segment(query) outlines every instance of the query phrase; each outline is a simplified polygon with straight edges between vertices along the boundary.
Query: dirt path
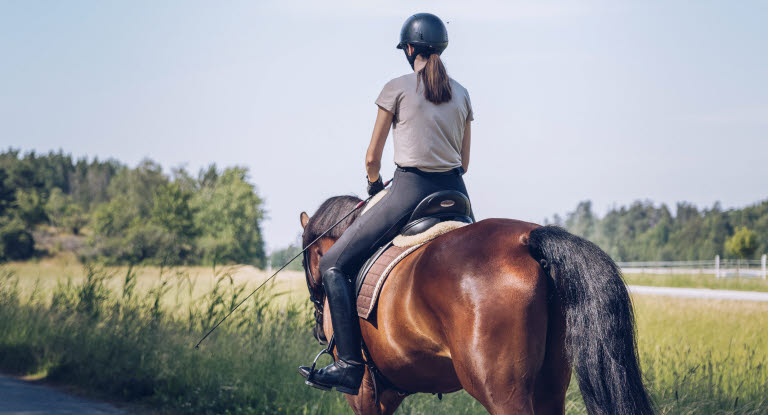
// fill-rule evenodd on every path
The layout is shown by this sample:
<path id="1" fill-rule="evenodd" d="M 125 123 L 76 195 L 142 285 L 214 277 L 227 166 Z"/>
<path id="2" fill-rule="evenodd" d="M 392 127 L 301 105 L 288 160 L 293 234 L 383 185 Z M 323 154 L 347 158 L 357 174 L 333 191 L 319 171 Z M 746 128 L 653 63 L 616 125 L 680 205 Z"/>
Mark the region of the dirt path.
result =
<path id="1" fill-rule="evenodd" d="M 712 299 L 725 300 L 748 301 L 755 301 L 764 302 L 768 301 L 768 293 L 764 292 L 741 291 L 695 288 L 680 288 L 664 287 L 638 286 L 630 285 L 629 289 L 632 294 L 666 296 L 685 298 Z"/>
<path id="2" fill-rule="evenodd" d="M 40 415 L 44 414 L 57 415 L 129 415 L 129 413 L 120 410 L 108 404 L 90 401 L 82 398 L 72 396 L 58 391 L 52 388 L 23 381 L 0 375 L 0 415 Z"/>

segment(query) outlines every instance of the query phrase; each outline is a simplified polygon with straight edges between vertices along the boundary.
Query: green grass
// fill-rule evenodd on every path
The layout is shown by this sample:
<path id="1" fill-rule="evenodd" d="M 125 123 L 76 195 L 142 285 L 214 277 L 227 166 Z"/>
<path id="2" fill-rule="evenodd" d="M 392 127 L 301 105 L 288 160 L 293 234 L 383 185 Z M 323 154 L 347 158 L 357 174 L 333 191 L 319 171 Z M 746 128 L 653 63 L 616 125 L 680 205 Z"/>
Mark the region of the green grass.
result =
<path id="1" fill-rule="evenodd" d="M 761 303 L 683 299 L 639 296 L 634 299 L 637 317 L 639 351 L 645 376 L 650 380 L 648 384 L 661 408 L 673 413 L 768 413 L 768 335 L 768 304 Z"/>
<path id="2" fill-rule="evenodd" d="M 700 288 L 729 290 L 750 291 L 768 292 L 768 280 L 764 280 L 760 278 L 738 278 L 734 277 L 724 278 L 716 278 L 712 275 L 682 274 L 624 274 L 624 278 L 627 283 L 633 285 L 669 287 Z"/>
<path id="3" fill-rule="evenodd" d="M 351 412 L 341 394 L 322 392 L 305 386 L 296 371 L 297 365 L 309 362 L 320 348 L 311 335 L 312 316 L 300 275 L 288 274 L 285 279 L 253 297 L 197 351 L 192 348 L 201 334 L 263 279 L 263 273 L 247 278 L 233 274 L 237 269 L 210 270 L 196 269 L 161 269 L 91 268 L 67 271 L 70 281 L 15 265 L 0 269 L 0 370 L 18 375 L 37 374 L 56 382 L 73 385 L 97 394 L 158 409 L 160 413 L 199 414 L 227 413 L 232 414 L 334 414 Z M 663 414 L 758 414 L 768 412 L 768 335 L 768 304 L 641 297 L 635 298 L 638 325 L 640 357 L 650 389 Z M 444 396 L 442 401 L 428 394 L 408 397 L 398 414 L 446 413 L 486 413 L 480 404 L 463 392 Z M 568 414 L 584 414 L 578 390 L 573 381 L 568 394 Z"/>

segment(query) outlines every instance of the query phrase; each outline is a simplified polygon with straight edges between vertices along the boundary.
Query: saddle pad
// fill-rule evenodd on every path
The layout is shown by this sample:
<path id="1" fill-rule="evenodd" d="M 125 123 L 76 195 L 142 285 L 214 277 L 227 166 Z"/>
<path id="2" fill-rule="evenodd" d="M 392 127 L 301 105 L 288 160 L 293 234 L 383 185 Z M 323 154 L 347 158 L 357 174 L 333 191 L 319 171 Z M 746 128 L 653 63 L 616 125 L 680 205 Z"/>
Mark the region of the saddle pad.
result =
<path id="1" fill-rule="evenodd" d="M 421 245 L 453 230 L 454 230 L 470 224 L 469 223 L 457 221 L 443 221 L 431 227 L 425 231 L 415 235 L 406 236 L 401 234 L 394 238 L 393 245 L 398 247 L 405 248 L 417 245 Z"/>
<path id="2" fill-rule="evenodd" d="M 363 279 L 357 298 L 357 308 L 358 314 L 361 318 L 368 319 L 375 308 L 377 299 L 384 282 L 391 271 L 401 260 L 424 244 L 426 242 L 405 248 L 392 245 L 378 257 L 374 263 L 368 270 Z"/>

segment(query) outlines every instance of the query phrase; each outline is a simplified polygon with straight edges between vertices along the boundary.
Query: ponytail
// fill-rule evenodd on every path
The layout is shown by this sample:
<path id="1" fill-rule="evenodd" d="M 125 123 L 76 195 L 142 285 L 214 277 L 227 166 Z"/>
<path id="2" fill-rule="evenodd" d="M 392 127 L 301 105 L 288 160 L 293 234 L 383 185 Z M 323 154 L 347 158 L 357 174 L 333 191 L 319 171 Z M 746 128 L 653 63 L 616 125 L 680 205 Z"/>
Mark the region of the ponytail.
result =
<path id="1" fill-rule="evenodd" d="M 449 78 L 446 70 L 438 54 L 434 53 L 429 55 L 426 65 L 418 73 L 418 82 L 424 84 L 424 95 L 427 100 L 436 104 L 450 101 L 452 98 L 452 92 Z"/>

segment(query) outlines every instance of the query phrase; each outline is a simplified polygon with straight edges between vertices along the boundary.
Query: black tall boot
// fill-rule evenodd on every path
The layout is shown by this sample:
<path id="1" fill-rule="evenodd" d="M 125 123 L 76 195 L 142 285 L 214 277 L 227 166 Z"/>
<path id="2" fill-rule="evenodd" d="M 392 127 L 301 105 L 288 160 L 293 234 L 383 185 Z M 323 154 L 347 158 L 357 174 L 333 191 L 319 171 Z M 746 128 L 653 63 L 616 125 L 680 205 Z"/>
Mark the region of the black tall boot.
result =
<path id="1" fill-rule="evenodd" d="M 314 372 L 310 378 L 310 367 L 299 367 L 299 372 L 307 379 L 306 383 L 319 389 L 328 390 L 334 387 L 340 392 L 352 395 L 357 395 L 365 370 L 362 358 L 361 347 L 361 334 L 351 283 L 343 272 L 336 268 L 330 268 L 323 275 L 323 284 L 329 304 L 338 358 L 334 363 Z"/>

